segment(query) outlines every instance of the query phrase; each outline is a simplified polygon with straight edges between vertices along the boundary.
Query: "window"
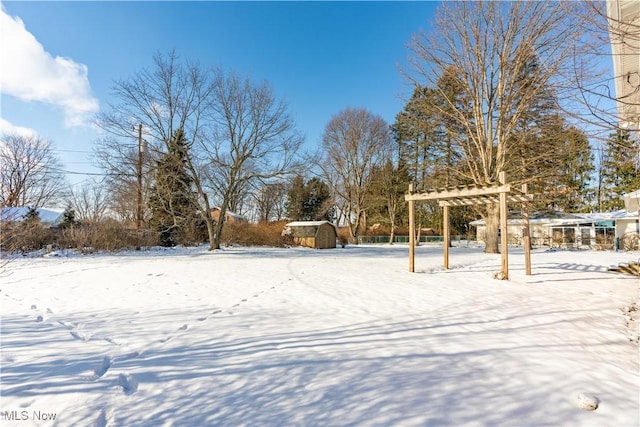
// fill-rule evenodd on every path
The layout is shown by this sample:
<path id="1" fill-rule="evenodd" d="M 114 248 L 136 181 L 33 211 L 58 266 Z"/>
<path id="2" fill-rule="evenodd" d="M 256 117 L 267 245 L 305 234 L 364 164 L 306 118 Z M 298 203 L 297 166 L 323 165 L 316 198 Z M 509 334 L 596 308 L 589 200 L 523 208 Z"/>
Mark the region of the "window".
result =
<path id="1" fill-rule="evenodd" d="M 563 235 L 564 233 L 563 243 L 573 245 L 575 242 L 575 228 L 569 228 L 565 227 L 564 229 L 563 227 Z"/>
<path id="2" fill-rule="evenodd" d="M 615 229 L 610 227 L 596 227 L 595 231 L 596 233 L 596 243 L 599 247 L 604 248 L 613 248 L 613 244 L 615 236 Z"/>

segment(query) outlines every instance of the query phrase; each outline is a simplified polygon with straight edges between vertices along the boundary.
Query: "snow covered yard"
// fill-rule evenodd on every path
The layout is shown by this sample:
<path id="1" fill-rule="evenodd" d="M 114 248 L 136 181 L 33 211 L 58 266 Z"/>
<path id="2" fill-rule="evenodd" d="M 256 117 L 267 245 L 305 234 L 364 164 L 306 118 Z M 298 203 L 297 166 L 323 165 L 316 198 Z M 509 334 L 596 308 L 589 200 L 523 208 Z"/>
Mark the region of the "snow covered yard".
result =
<path id="1" fill-rule="evenodd" d="M 421 245 L 416 252 L 416 273 L 408 273 L 408 246 L 371 245 L 320 251 L 308 249 L 229 248 L 211 254 L 204 248 L 147 251 L 139 253 L 60 256 L 12 259 L 0 276 L 1 330 L 1 386 L 0 419 L 2 426 L 242 426 L 437 426 L 441 425 L 580 426 L 638 426 L 640 422 L 640 381 L 638 363 L 637 327 L 623 310 L 638 302 L 639 278 L 606 271 L 619 262 L 639 259 L 639 253 L 574 251 L 533 251 L 533 276 L 525 276 L 522 249 L 510 248 L 510 281 L 495 281 L 491 276 L 500 269 L 500 256 L 483 254 L 479 248 L 452 248 L 449 271 L 442 270 L 442 247 Z M 579 393 L 599 398 L 599 409 L 589 412 L 578 407 Z"/>

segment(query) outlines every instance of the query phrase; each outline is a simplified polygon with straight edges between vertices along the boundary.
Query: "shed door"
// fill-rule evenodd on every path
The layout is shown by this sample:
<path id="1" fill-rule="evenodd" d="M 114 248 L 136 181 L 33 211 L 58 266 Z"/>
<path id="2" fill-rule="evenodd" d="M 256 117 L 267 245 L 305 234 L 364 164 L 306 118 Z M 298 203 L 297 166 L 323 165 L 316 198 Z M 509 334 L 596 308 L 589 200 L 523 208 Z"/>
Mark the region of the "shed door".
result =
<path id="1" fill-rule="evenodd" d="M 326 227 L 322 227 L 318 230 L 317 243 L 317 247 L 320 248 L 329 248 L 330 246 L 329 242 L 330 238 L 330 234 Z"/>

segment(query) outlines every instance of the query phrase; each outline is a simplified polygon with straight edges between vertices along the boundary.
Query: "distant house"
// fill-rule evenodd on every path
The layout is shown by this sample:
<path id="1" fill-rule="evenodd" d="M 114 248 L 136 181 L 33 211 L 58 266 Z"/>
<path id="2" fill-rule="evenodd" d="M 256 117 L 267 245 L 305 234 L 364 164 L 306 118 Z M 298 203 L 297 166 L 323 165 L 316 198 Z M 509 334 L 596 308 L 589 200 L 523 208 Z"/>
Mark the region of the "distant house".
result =
<path id="1" fill-rule="evenodd" d="M 336 248 L 337 232 L 336 227 L 327 221 L 297 221 L 286 224 L 283 234 L 291 236 L 297 245 L 318 249 Z"/>
<path id="2" fill-rule="evenodd" d="M 229 223 L 244 223 L 249 222 L 245 216 L 226 210 L 224 218 L 224 222 Z M 218 206 L 211 209 L 211 216 L 217 223 L 220 219 L 220 214 L 221 210 Z"/>
<path id="3" fill-rule="evenodd" d="M 629 249 L 637 249 L 638 239 L 640 232 L 640 225 L 637 211 L 631 212 L 624 210 L 614 212 L 604 213 L 567 213 L 554 211 L 534 213 L 530 215 L 530 233 L 532 245 L 537 246 L 608 249 L 623 248 L 630 245 Z M 524 223 L 519 212 L 507 221 L 509 244 L 522 244 Z M 485 220 L 477 220 L 469 224 L 476 227 L 478 241 L 484 241 L 486 228 Z"/>
<path id="4" fill-rule="evenodd" d="M 20 222 L 26 219 L 31 208 L 27 207 L 2 207 L 0 210 L 0 221 L 4 223 L 11 223 Z M 63 218 L 63 212 L 58 210 L 42 208 L 35 209 L 42 224 L 52 227 L 59 225 Z"/>

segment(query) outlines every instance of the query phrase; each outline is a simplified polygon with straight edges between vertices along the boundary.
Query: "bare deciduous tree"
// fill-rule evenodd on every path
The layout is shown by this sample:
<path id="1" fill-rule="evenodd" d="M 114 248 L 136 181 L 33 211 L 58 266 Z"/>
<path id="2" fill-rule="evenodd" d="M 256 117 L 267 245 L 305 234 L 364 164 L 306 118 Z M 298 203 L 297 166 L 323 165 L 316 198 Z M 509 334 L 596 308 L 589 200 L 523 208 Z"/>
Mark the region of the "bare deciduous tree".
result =
<path id="1" fill-rule="evenodd" d="M 323 173 L 325 180 L 329 185 L 336 196 L 338 205 L 348 222 L 351 237 L 356 239 L 362 227 L 366 227 L 366 213 L 375 169 L 380 168 L 390 159 L 391 147 L 391 134 L 389 126 L 383 118 L 364 109 L 353 109 L 349 108 L 342 111 L 333 117 L 326 126 L 322 141 L 322 151 L 317 166 Z"/>
<path id="2" fill-rule="evenodd" d="M 3 135 L 0 141 L 0 206 L 5 207 L 27 206 L 36 208 L 61 201 L 64 195 L 65 181 L 64 174 L 59 160 L 50 141 L 39 137 L 14 134 Z"/>
<path id="3" fill-rule="evenodd" d="M 238 197 L 244 194 L 251 186 L 287 176 L 295 169 L 297 152 L 303 140 L 302 136 L 295 130 L 294 122 L 285 103 L 276 99 L 272 90 L 266 83 L 257 85 L 233 72 L 226 73 L 220 69 L 213 72 L 212 95 L 208 104 L 207 118 L 211 120 L 212 132 L 200 140 L 200 147 L 208 178 L 220 201 L 220 219 L 233 206 Z M 224 221 L 218 221 L 211 246 L 215 249 L 219 248 Z"/>
<path id="4" fill-rule="evenodd" d="M 577 115 L 572 111 L 568 112 L 587 123 L 596 137 L 606 140 L 611 132 L 637 129 L 640 125 L 640 71 L 638 67 L 638 58 L 640 54 L 640 8 L 636 0 L 612 0 L 608 1 L 584 0 L 580 2 L 563 3 L 563 7 L 576 16 L 576 25 L 580 25 L 585 35 L 585 40 L 575 52 L 574 57 L 576 72 L 571 81 L 579 89 L 577 102 L 584 107 L 585 114 Z M 626 64 L 626 73 L 621 64 Z"/>
<path id="5" fill-rule="evenodd" d="M 416 85 L 434 88 L 443 103 L 433 105 L 441 116 L 465 132 L 452 141 L 463 160 L 456 171 L 463 179 L 481 185 L 497 183 L 499 173 L 505 169 L 505 165 L 514 148 L 511 138 L 521 119 L 535 103 L 540 95 L 551 88 L 557 88 L 556 93 L 561 93 L 567 88 L 566 76 L 573 73 L 572 52 L 579 34 L 577 28 L 571 24 L 569 14 L 554 1 L 479 2 L 444 2 L 437 14 L 437 19 L 433 32 L 416 34 L 410 44 L 412 71 L 406 76 Z M 485 216 L 487 227 L 486 252 L 498 252 L 498 207 L 490 204 Z M 457 88 L 454 99 L 438 85 L 438 79 L 445 75 L 455 80 Z M 531 67 L 535 62 L 542 66 Z"/>
<path id="6" fill-rule="evenodd" d="M 131 143 L 136 140 L 136 127 L 142 123 L 151 161 L 145 176 L 153 176 L 153 165 L 169 148 L 171 137 L 180 129 L 187 139 L 184 166 L 194 190 L 188 193 L 207 226 L 211 250 L 219 248 L 224 221 L 215 224 L 211 216 L 210 191 L 220 206 L 222 219 L 228 209 L 238 209 L 252 186 L 257 182 L 266 182 L 288 174 L 302 139 L 295 131 L 293 122 L 284 103 L 277 101 L 268 85 L 254 85 L 249 80 L 221 70 L 208 71 L 197 65 L 179 60 L 174 51 L 165 56 L 155 55 L 153 68 L 138 73 L 129 79 L 116 82 L 114 94 L 119 103 L 109 105 L 109 111 L 101 115 L 99 122 L 116 144 L 104 141 L 104 156 L 111 159 L 112 177 L 121 184 L 119 188 L 128 189 L 135 166 L 131 155 Z M 118 140 L 130 149 L 119 149 Z"/>
<path id="7" fill-rule="evenodd" d="M 214 228 L 209 201 L 202 178 L 200 159 L 191 149 L 194 141 L 202 132 L 203 114 L 211 96 L 211 84 L 207 73 L 197 65 L 180 61 L 174 51 L 165 56 L 158 53 L 153 59 L 154 67 L 137 73 L 129 79 L 117 81 L 113 89 L 113 94 L 118 103 L 109 104 L 109 109 L 100 115 L 98 123 L 110 135 L 102 142 L 101 155 L 115 188 L 130 201 L 136 200 L 130 196 L 136 188 L 136 164 L 138 160 L 137 133 L 138 126 L 142 124 L 149 163 L 143 176 L 143 187 L 148 191 L 151 187 L 155 161 L 168 151 L 171 138 L 180 129 L 191 141 L 185 159 L 185 167 L 193 181 L 194 190 L 190 195 L 201 216 L 206 223 L 210 241 L 213 242 Z"/>
<path id="8" fill-rule="evenodd" d="M 138 199 L 137 164 L 139 155 L 137 137 L 132 127 L 130 137 L 116 137 L 109 135 L 101 140 L 95 154 L 101 168 L 106 172 L 103 184 L 107 190 L 109 202 L 109 208 L 123 221 L 129 223 L 135 223 Z M 156 150 L 143 149 L 141 157 L 142 162 L 141 187 L 142 191 L 143 207 L 142 215 L 143 219 L 147 219 L 149 215 L 146 204 L 153 181 L 153 172 L 157 154 Z"/>
<path id="9" fill-rule="evenodd" d="M 284 181 L 269 183 L 263 185 L 255 191 L 252 196 L 255 207 L 256 213 L 260 222 L 279 221 L 283 219 L 286 215 L 286 205 L 288 186 Z"/>
<path id="10" fill-rule="evenodd" d="M 71 187 L 68 192 L 67 201 L 68 205 L 74 210 L 78 220 L 85 222 L 90 222 L 95 223 L 103 219 L 109 206 L 109 201 L 107 188 L 101 183 L 91 180 L 76 187 Z"/>

